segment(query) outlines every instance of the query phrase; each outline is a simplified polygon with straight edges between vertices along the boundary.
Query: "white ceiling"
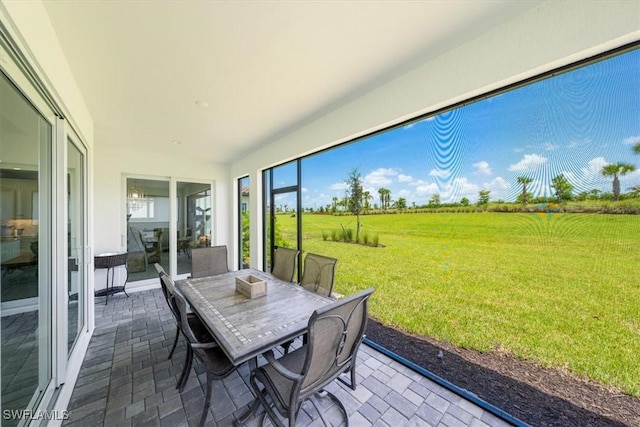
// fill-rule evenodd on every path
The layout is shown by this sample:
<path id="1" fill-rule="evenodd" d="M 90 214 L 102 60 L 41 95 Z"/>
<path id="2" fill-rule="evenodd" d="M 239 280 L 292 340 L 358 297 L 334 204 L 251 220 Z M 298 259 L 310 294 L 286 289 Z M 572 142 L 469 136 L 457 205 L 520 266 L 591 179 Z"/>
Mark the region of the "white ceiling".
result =
<path id="1" fill-rule="evenodd" d="M 142 150 L 176 152 L 175 141 L 180 141 L 180 154 L 218 162 L 229 162 L 321 116 L 330 110 L 487 31 L 504 21 L 537 5 L 538 1 L 304 1 L 63 1 L 44 0 L 45 6 L 95 123 L 96 144 L 138 147 Z M 206 101 L 208 108 L 198 107 L 195 101 Z"/>

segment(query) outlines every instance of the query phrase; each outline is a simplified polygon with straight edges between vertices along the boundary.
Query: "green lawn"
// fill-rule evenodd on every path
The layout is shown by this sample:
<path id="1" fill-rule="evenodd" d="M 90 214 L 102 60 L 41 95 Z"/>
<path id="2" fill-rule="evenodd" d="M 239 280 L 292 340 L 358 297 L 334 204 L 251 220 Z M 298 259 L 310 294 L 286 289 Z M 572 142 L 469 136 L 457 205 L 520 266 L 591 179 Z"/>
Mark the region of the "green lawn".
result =
<path id="1" fill-rule="evenodd" d="M 338 257 L 335 291 L 346 295 L 373 285 L 377 289 L 369 305 L 372 317 L 416 334 L 425 335 L 463 347 L 486 351 L 499 349 L 546 366 L 563 368 L 640 397 L 640 216 L 548 213 L 486 213 L 428 214 L 371 215 L 362 217 L 365 232 L 379 235 L 380 248 L 322 240 L 322 234 L 344 226 L 355 229 L 355 217 L 304 214 L 303 219 L 303 250 Z M 279 214 L 278 220 L 284 236 L 292 241 L 291 230 L 295 229 L 295 218 Z"/>

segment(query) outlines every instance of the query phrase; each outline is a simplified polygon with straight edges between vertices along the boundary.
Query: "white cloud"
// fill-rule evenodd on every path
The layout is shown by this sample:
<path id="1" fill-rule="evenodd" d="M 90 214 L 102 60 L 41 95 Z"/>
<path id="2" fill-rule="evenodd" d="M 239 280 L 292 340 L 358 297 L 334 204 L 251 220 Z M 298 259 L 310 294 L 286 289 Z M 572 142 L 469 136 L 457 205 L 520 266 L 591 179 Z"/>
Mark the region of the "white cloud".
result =
<path id="1" fill-rule="evenodd" d="M 534 169 L 548 161 L 548 159 L 544 157 L 540 156 L 536 154 L 525 154 L 522 160 L 515 164 L 510 165 L 508 169 L 510 171 L 517 172 L 524 171 L 528 171 Z"/>
<path id="2" fill-rule="evenodd" d="M 492 174 L 492 170 L 488 162 L 484 161 L 479 161 L 481 162 L 474 163 L 473 166 L 475 169 L 474 173 L 478 175 L 490 175 Z"/>
<path id="3" fill-rule="evenodd" d="M 543 146 L 544 150 L 549 151 L 554 151 L 560 147 L 551 143 L 547 142 L 548 143 L 544 143 Z"/>
<path id="4" fill-rule="evenodd" d="M 444 179 L 448 178 L 451 174 L 451 172 L 447 170 L 435 169 L 434 169 L 429 172 L 429 176 L 432 176 Z"/>
<path id="5" fill-rule="evenodd" d="M 416 188 L 416 195 L 419 196 L 431 195 L 439 192 L 437 184 L 433 183 L 429 184 L 426 183 L 419 185 Z"/>
<path id="6" fill-rule="evenodd" d="M 492 180 L 483 184 L 482 186 L 484 190 L 489 190 L 491 194 L 490 193 L 491 200 L 500 200 L 498 199 L 506 200 L 509 195 L 508 193 L 511 188 L 511 184 L 502 177 L 497 177 Z"/>
<path id="7" fill-rule="evenodd" d="M 336 191 L 344 191 L 348 188 L 348 184 L 343 182 L 339 182 L 337 183 L 331 184 L 329 187 L 329 189 Z"/>
<path id="8" fill-rule="evenodd" d="M 627 186 L 627 184 L 630 188 L 631 186 L 640 185 L 640 169 L 636 169 L 636 170 L 621 177 L 620 176 L 621 185 L 623 186 Z"/>
<path id="9" fill-rule="evenodd" d="M 413 193 L 410 191 L 405 189 L 398 191 L 398 197 L 402 197 L 408 200 L 413 200 Z"/>
<path id="10" fill-rule="evenodd" d="M 587 166 L 581 169 L 583 178 L 589 181 L 593 181 L 597 178 L 602 178 L 601 172 L 604 166 L 609 164 L 604 157 L 598 157 L 594 158 L 587 163 Z"/>
<path id="11" fill-rule="evenodd" d="M 308 192 L 308 189 L 306 187 L 302 187 L 301 190 L 302 193 L 304 193 Z"/>
<path id="12" fill-rule="evenodd" d="M 633 145 L 637 143 L 640 143 L 640 136 L 633 136 L 623 139 L 623 144 L 628 145 Z"/>
<path id="13" fill-rule="evenodd" d="M 413 181 L 413 179 L 411 176 L 402 174 L 400 172 L 397 177 L 398 182 L 405 183 L 409 183 Z"/>
<path id="14" fill-rule="evenodd" d="M 511 184 L 501 177 L 497 177 L 485 185 L 485 188 L 492 190 L 501 191 L 507 190 L 511 188 Z"/>
<path id="15" fill-rule="evenodd" d="M 442 195 L 444 200 L 446 200 L 449 202 L 457 202 L 463 197 L 470 198 L 477 194 L 480 189 L 480 187 L 476 184 L 469 182 L 466 177 L 460 177 L 454 179 L 450 186 L 449 184 L 446 189 L 446 193 Z"/>
<path id="16" fill-rule="evenodd" d="M 382 186 L 390 185 L 393 181 L 391 177 L 397 176 L 399 172 L 395 169 L 391 168 L 380 168 L 371 172 L 365 176 L 363 180 L 365 185 L 372 186 L 377 188 Z"/>

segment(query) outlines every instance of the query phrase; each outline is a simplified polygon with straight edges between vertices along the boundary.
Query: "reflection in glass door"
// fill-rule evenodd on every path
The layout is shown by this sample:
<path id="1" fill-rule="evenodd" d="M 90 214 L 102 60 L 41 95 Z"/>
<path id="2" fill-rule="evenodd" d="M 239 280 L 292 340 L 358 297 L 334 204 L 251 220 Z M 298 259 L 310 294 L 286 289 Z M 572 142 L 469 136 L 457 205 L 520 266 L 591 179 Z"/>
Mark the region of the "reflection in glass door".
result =
<path id="1" fill-rule="evenodd" d="M 85 326 L 85 273 L 86 269 L 84 257 L 85 225 L 85 198 L 84 175 L 85 157 L 83 152 L 69 139 L 67 143 L 67 195 L 68 199 L 67 228 L 67 244 L 68 270 L 67 274 L 68 318 L 68 349 L 69 355 L 74 344 Z"/>
<path id="2" fill-rule="evenodd" d="M 52 124 L 31 105 L 0 71 L 0 98 L 2 106 L 0 110 L 0 177 L 1 205 L 0 214 L 1 262 L 0 295 L 2 307 L 0 356 L 1 362 L 1 405 L 2 411 L 31 409 L 35 408 L 52 377 L 51 268 L 51 170 Z M 2 426 L 17 425 L 19 419 L 2 420 Z"/>
<path id="3" fill-rule="evenodd" d="M 177 182 L 178 213 L 177 218 L 177 274 L 191 273 L 191 266 L 190 253 L 191 248 L 202 246 L 211 246 L 213 241 L 212 228 L 212 217 L 211 184 L 207 183 L 185 182 Z"/>
<path id="4" fill-rule="evenodd" d="M 169 273 L 169 235 L 170 213 L 169 180 L 140 179 L 128 177 L 126 182 L 127 194 L 127 264 L 129 281 L 157 278 L 157 273 L 154 267 L 154 263 L 158 263 Z"/>

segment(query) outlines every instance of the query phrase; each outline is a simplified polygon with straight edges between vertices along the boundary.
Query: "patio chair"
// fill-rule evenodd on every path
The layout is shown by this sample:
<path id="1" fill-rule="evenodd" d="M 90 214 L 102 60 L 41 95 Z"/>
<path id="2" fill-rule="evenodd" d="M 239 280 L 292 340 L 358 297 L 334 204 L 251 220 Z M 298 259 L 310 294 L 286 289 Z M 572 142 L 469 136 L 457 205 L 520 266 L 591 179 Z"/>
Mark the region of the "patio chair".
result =
<path id="1" fill-rule="evenodd" d="M 158 273 L 163 294 L 164 298 L 168 305 L 171 312 L 176 320 L 177 326 L 175 339 L 169 354 L 168 359 L 171 359 L 177 345 L 180 334 L 180 324 L 179 320 L 178 315 L 175 310 L 174 306 L 171 301 L 172 292 L 167 284 L 172 281 L 163 268 L 160 264 L 156 263 L 155 262 L 154 267 Z M 166 276 L 165 280 L 162 276 Z"/>
<path id="2" fill-rule="evenodd" d="M 288 418 L 288 426 L 294 426 L 299 411 L 304 401 L 309 400 L 316 408 L 325 425 L 331 425 L 313 400 L 317 393 L 324 391 L 329 398 L 334 401 L 348 419 L 348 415 L 342 403 L 332 394 L 323 388 L 346 372 L 351 371 L 351 388 L 355 390 L 355 367 L 357 359 L 357 351 L 362 341 L 367 321 L 367 302 L 374 289 L 371 288 L 336 302 L 314 312 L 309 321 L 307 330 L 309 339 L 307 344 L 276 360 L 272 350 L 263 354 L 268 363 L 252 371 L 250 378 L 251 387 L 272 423 L 277 426 L 284 427 L 274 410 L 274 407 L 282 417 Z"/>
<path id="3" fill-rule="evenodd" d="M 226 245 L 219 245 L 219 246 L 195 248 L 191 249 L 191 277 L 196 278 L 222 274 L 228 272 L 227 249 Z"/>
<path id="4" fill-rule="evenodd" d="M 181 333 L 186 336 L 183 330 L 181 317 L 173 297 L 175 293 L 175 287 L 172 279 L 166 273 L 160 264 L 156 263 L 154 266 L 159 275 L 163 294 L 172 314 L 176 320 L 177 328 L 174 342 L 167 359 L 171 359 L 177 345 L 178 340 Z M 203 342 L 209 341 L 213 341 L 213 339 L 205 326 L 196 314 L 187 310 L 186 317 L 193 335 Z M 187 382 L 192 364 L 193 354 L 192 352 L 187 351 L 184 364 L 185 368 L 188 366 L 188 369 L 183 369 L 182 375 L 178 381 L 176 388 L 182 389 Z"/>
<path id="5" fill-rule="evenodd" d="M 282 247 L 276 247 L 274 253 L 274 258 L 272 264 L 272 269 L 271 274 L 281 280 L 288 282 L 292 282 L 295 273 L 299 251 L 294 249 Z"/>
<path id="6" fill-rule="evenodd" d="M 337 259 L 324 256 L 312 253 L 308 253 L 305 258 L 304 263 L 304 268 L 300 284 L 306 289 L 317 294 L 329 297 L 332 297 L 332 293 L 334 284 L 335 271 L 335 267 L 337 263 Z M 288 352 L 293 340 L 281 344 L 286 355 Z M 306 343 L 306 334 L 303 337 Z"/>
<path id="7" fill-rule="evenodd" d="M 199 425 L 204 426 L 209 410 L 212 394 L 213 380 L 222 380 L 233 372 L 235 367 L 226 356 L 222 350 L 209 334 L 208 340 L 204 340 L 192 329 L 192 325 L 187 314 L 187 303 L 183 296 L 178 292 L 174 292 L 173 296 L 173 300 L 179 314 L 182 330 L 188 342 L 187 351 L 191 356 L 187 365 L 186 362 L 183 370 L 182 381 L 179 388 L 180 392 L 184 389 L 194 354 L 204 364 L 207 377 L 207 388 L 204 406 Z"/>
<path id="8" fill-rule="evenodd" d="M 335 268 L 337 263 L 337 259 L 324 256 L 312 253 L 308 253 L 305 258 L 303 267 L 304 267 L 302 277 L 299 284 L 308 290 L 321 295 L 331 297 L 334 284 Z"/>
<path id="9" fill-rule="evenodd" d="M 162 239 L 163 229 L 154 229 L 154 235 L 152 239 L 146 239 L 142 231 L 139 231 L 140 238 L 144 244 L 147 257 L 147 261 L 149 264 L 153 263 L 157 263 L 161 261 L 162 247 Z"/>

